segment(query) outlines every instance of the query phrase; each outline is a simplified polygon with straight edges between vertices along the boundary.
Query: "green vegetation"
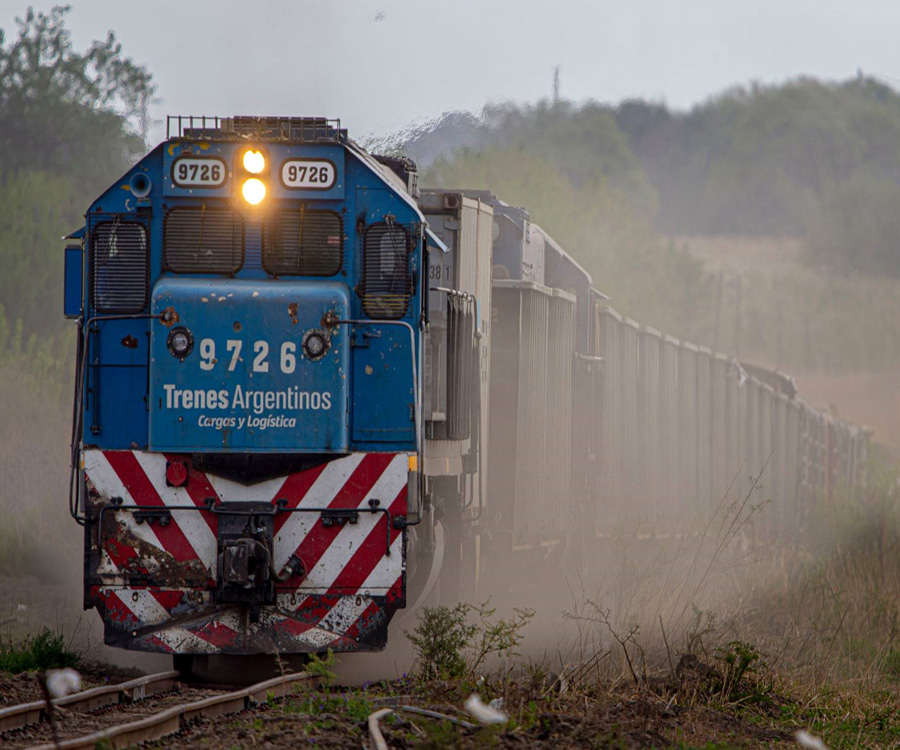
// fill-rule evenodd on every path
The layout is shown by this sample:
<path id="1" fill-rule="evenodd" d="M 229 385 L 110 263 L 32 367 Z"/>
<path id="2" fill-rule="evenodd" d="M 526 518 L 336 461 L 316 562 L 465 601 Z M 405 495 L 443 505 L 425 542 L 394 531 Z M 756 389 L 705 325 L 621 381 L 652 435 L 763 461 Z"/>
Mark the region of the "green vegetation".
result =
<path id="1" fill-rule="evenodd" d="M 461 151 L 451 160 L 439 159 L 424 176 L 425 184 L 436 187 L 460 187 L 491 190 L 506 202 L 527 207 L 534 221 L 543 227 L 592 274 L 596 286 L 612 296 L 614 305 L 626 314 L 641 315 L 642 321 L 678 320 L 682 336 L 699 339 L 705 322 L 705 308 L 696 304 L 697 300 L 710 299 L 710 283 L 700 264 L 674 243 L 661 241 L 654 229 L 646 206 L 636 205 L 630 190 L 640 183 L 625 167 L 609 177 L 604 163 L 589 173 L 586 168 L 578 173 L 579 184 L 573 183 L 552 155 L 550 146 L 533 151 L 528 144 L 490 145 L 479 151 Z M 618 180 L 629 184 L 617 188 Z"/>
<path id="2" fill-rule="evenodd" d="M 860 78 L 838 84 L 802 79 L 782 85 L 734 89 L 684 113 L 638 100 L 616 105 L 549 103 L 487 107 L 481 120 L 448 118 L 432 151 L 444 154 L 432 160 L 426 135 L 419 134 L 405 146 L 427 164 L 422 183 L 430 186 L 490 189 L 509 204 L 521 205 L 591 273 L 595 284 L 620 312 L 678 337 L 790 371 L 841 372 L 895 368 L 900 360 L 900 324 L 895 277 L 900 276 L 900 221 L 895 207 L 900 200 L 900 95 L 872 79 Z M 454 141 L 470 144 L 449 154 L 442 144 Z M 470 136 L 447 134 L 446 128 L 468 129 Z"/>
<path id="3" fill-rule="evenodd" d="M 406 632 L 416 651 L 418 668 L 423 679 L 454 678 L 463 676 L 467 668 L 462 652 L 477 632 L 477 627 L 468 623 L 469 606 L 460 602 L 452 609 L 442 604 L 436 607 L 426 607 L 417 615 L 418 621 L 413 633 Z"/>
<path id="4" fill-rule="evenodd" d="M 55 521 L 65 516 L 74 337 L 73 326 L 62 319 L 63 244 L 60 238 L 82 225 L 85 206 L 145 149 L 144 139 L 154 87 L 149 72 L 126 57 L 112 33 L 83 51 L 75 50 L 65 25 L 66 7 L 56 7 L 46 14 L 27 9 L 14 36 L 0 35 L 0 249 L 3 271 L 0 275 L 0 469 L 0 570 L 52 574 L 56 552 L 75 541 L 69 528 Z"/>
<path id="5" fill-rule="evenodd" d="M 415 650 L 418 675 L 425 680 L 460 678 L 467 675 L 473 679 L 482 673 L 489 658 L 494 656 L 508 660 L 520 655 L 517 650 L 523 638 L 523 629 L 534 617 L 534 610 L 516 608 L 513 619 L 495 618 L 496 610 L 485 602 L 478 606 L 460 603 L 451 608 L 444 605 L 423 608 L 417 615 L 417 624 L 413 632 L 406 633 Z M 478 622 L 468 622 L 473 616 Z"/>
<path id="6" fill-rule="evenodd" d="M 6 173 L 42 172 L 74 178 L 88 196 L 102 188 L 145 149 L 143 133 L 135 132 L 132 122 L 142 131 L 147 131 L 149 106 L 155 89 L 149 72 L 126 57 L 112 32 L 102 41 L 94 41 L 84 53 L 75 50 L 64 21 L 69 6 L 56 6 L 47 14 L 28 9 L 23 18 L 17 19 L 18 31 L 16 38 L 6 41 L 0 31 L 0 160 Z"/>
<path id="7" fill-rule="evenodd" d="M 860 76 L 841 83 L 827 83 L 804 77 L 781 85 L 733 88 L 684 113 L 670 112 L 665 106 L 636 101 L 626 102 L 616 107 L 616 119 L 660 196 L 659 226 L 665 231 L 683 234 L 739 233 L 744 234 L 804 234 L 832 190 L 861 175 L 894 179 L 900 174 L 900 95 L 875 79 Z"/>
<path id="8" fill-rule="evenodd" d="M 875 275 L 900 276 L 900 213 L 897 209 L 900 204 L 900 184 L 891 179 L 862 174 L 835 187 L 824 199 L 820 213 L 812 224 L 808 244 L 810 259 L 832 266 L 841 271 L 855 271 Z"/>
<path id="9" fill-rule="evenodd" d="M 64 20 L 68 7 L 58 6 L 45 15 L 29 9 L 18 22 L 18 34 L 8 41 L 0 30 L 0 191 L 0 254 L 5 272 L 0 277 L 0 360 L 9 353 L 9 332 L 21 327 L 25 342 L 34 333 L 43 340 L 64 330 L 60 309 L 62 282 L 62 236 L 82 225 L 86 203 L 132 163 L 146 149 L 142 133 L 148 124 L 148 110 L 155 88 L 149 72 L 126 57 L 111 31 L 104 41 L 96 41 L 84 52 L 75 51 Z"/>
<path id="10" fill-rule="evenodd" d="M 16 674 L 24 672 L 79 666 L 80 656 L 67 646 L 62 635 L 45 628 L 40 633 L 17 644 L 0 644 L 0 672 Z"/>
<path id="11" fill-rule="evenodd" d="M 546 163 L 569 190 L 558 197 L 568 199 L 571 189 L 582 199 L 576 209 L 597 235 L 593 251 L 633 254 L 643 244 L 634 238 L 604 236 L 605 222 L 596 223 L 598 202 L 608 208 L 607 222 L 633 224 L 636 215 L 666 235 L 812 235 L 811 258 L 844 270 L 900 276 L 896 221 L 884 207 L 896 203 L 900 173 L 900 94 L 875 79 L 860 76 L 837 84 L 802 78 L 774 86 L 735 87 L 685 112 L 670 111 L 665 105 L 633 99 L 614 105 L 540 102 L 536 105 L 496 105 L 485 108 L 481 122 L 455 116 L 436 126 L 436 135 L 416 133 L 404 147 L 434 168 L 426 179 L 441 186 L 462 175 L 447 166 L 458 162 L 466 177 L 483 177 L 469 152 L 477 149 L 489 163 L 505 152 L 528 155 L 527 161 L 513 165 L 502 184 L 513 192 L 512 201 L 525 203 L 553 233 L 563 235 L 567 229 L 546 205 L 554 202 L 558 180 L 546 176 Z M 456 142 L 470 146 L 450 156 L 445 144 Z M 592 259 L 589 246 L 576 248 L 587 263 Z M 489 186 L 503 196 L 496 181 Z M 529 190 L 514 192 L 527 183 Z"/>
<path id="12" fill-rule="evenodd" d="M 365 692 L 344 691 L 340 694 L 332 693 L 310 693 L 301 701 L 289 703 L 284 710 L 287 714 L 298 713 L 313 716 L 328 714 L 344 713 L 354 721 L 363 722 L 373 710 Z"/>
<path id="13" fill-rule="evenodd" d="M 322 684 L 328 686 L 332 685 L 336 677 L 333 671 L 336 660 L 333 652 L 329 648 L 324 655 L 320 654 L 311 653 L 306 667 L 306 671 L 318 678 Z"/>

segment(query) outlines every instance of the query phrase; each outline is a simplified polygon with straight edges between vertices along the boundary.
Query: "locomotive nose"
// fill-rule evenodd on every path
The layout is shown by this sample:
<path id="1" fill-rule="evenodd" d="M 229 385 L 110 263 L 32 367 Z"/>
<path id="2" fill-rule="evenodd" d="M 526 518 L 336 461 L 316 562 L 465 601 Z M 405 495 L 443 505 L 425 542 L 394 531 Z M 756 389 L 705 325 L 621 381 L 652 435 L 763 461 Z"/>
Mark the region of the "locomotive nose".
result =
<path id="1" fill-rule="evenodd" d="M 166 279 L 161 280 L 153 290 L 153 313 L 160 318 L 151 328 L 150 444 L 153 450 L 296 452 L 342 452 L 348 450 L 347 415 L 347 379 L 349 348 L 347 327 L 334 323 L 349 316 L 349 290 L 339 283 L 285 281 L 262 284 L 249 280 Z"/>

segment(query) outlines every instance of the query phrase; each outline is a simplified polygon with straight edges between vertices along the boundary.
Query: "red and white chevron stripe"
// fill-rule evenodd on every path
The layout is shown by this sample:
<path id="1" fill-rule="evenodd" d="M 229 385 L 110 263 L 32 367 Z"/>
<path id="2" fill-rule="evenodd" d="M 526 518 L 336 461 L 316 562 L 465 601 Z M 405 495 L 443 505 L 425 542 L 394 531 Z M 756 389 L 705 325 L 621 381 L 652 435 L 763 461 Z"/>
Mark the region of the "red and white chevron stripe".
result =
<path id="1" fill-rule="evenodd" d="M 212 593 L 215 587 L 218 517 L 207 510 L 206 501 L 271 503 L 282 498 L 288 508 L 368 509 L 373 498 L 394 517 L 407 514 L 408 454 L 353 454 L 308 470 L 248 486 L 193 469 L 189 456 L 132 451 L 87 450 L 82 454 L 85 476 L 97 503 L 120 497 L 124 506 L 138 506 L 143 510 L 170 508 L 171 520 L 168 524 L 142 522 L 129 510 L 106 511 L 98 555 L 86 599 L 98 606 L 106 624 L 108 642 L 131 648 L 187 653 L 280 651 L 347 650 L 378 647 L 394 610 L 403 605 L 405 590 L 405 532 L 389 527 L 387 514 L 360 512 L 357 522 L 326 526 L 317 512 L 283 512 L 275 515 L 273 556 L 279 571 L 294 554 L 304 562 L 307 576 L 278 584 L 276 605 L 263 606 L 258 622 L 250 623 L 241 607 L 215 604 Z M 189 479 L 183 488 L 166 485 L 166 461 L 186 461 Z M 148 585 L 134 586 L 135 575 Z M 180 506 L 199 510 L 174 510 Z"/>

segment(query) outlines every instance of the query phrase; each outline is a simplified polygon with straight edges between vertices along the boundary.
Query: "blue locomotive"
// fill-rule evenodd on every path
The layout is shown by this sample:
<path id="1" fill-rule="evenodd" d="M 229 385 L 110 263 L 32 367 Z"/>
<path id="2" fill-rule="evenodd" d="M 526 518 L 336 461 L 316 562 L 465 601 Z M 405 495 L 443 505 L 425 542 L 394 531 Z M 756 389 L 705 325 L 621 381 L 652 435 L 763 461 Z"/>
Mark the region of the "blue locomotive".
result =
<path id="1" fill-rule="evenodd" d="M 864 481 L 867 433 L 803 403 L 790 379 L 660 334 L 617 314 L 589 276 L 527 213 L 484 191 L 419 190 L 415 165 L 405 158 L 374 157 L 354 143 L 336 121 L 308 117 L 169 118 L 169 136 L 89 206 L 85 227 L 67 238 L 65 311 L 79 326 L 70 511 L 84 527 L 84 606 L 99 609 L 109 645 L 183 655 L 374 650 L 385 646 L 389 621 L 399 608 L 433 597 L 453 601 L 570 572 L 597 569 L 603 539 L 676 537 L 728 492 L 734 478 L 762 471 L 776 510 L 764 532 L 800 530 L 819 496 Z"/>
<path id="2" fill-rule="evenodd" d="M 426 246 L 448 250 L 431 232 L 413 197 L 415 173 L 384 166 L 352 143 L 337 122 L 318 119 L 236 118 L 220 120 L 180 118 L 170 122 L 174 132 L 88 207 L 85 229 L 72 235 L 66 258 L 66 312 L 80 322 L 73 513 L 85 525 L 85 604 L 101 611 L 107 643 L 127 648 L 184 654 L 289 652 L 370 649 L 383 646 L 390 617 L 407 599 L 407 579 L 417 568 L 408 562 L 409 536 L 422 519 L 419 464 L 423 441 L 422 362 Z"/>

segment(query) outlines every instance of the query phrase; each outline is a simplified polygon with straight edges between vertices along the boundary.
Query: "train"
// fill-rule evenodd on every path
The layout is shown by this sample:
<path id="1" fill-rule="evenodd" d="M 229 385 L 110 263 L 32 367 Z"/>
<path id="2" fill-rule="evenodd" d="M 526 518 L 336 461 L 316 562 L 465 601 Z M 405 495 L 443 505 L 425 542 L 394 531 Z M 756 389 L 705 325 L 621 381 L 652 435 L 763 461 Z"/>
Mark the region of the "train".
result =
<path id="1" fill-rule="evenodd" d="M 588 274 L 527 212 L 484 190 L 423 189 L 411 159 L 369 154 L 335 121 L 323 117 L 169 117 L 166 137 L 89 205 L 84 226 L 66 237 L 64 313 L 78 324 L 69 509 L 84 535 L 84 607 L 98 610 L 109 646 L 175 655 L 177 665 L 208 655 L 296 654 L 381 650 L 396 612 L 427 602 L 468 600 L 506 584 L 600 564 L 591 552 L 616 536 L 652 539 L 688 533 L 692 514 L 760 484 L 774 503 L 763 530 L 769 535 L 801 533 L 821 498 L 864 485 L 869 432 L 802 401 L 792 378 L 674 338 L 620 315 Z"/>

